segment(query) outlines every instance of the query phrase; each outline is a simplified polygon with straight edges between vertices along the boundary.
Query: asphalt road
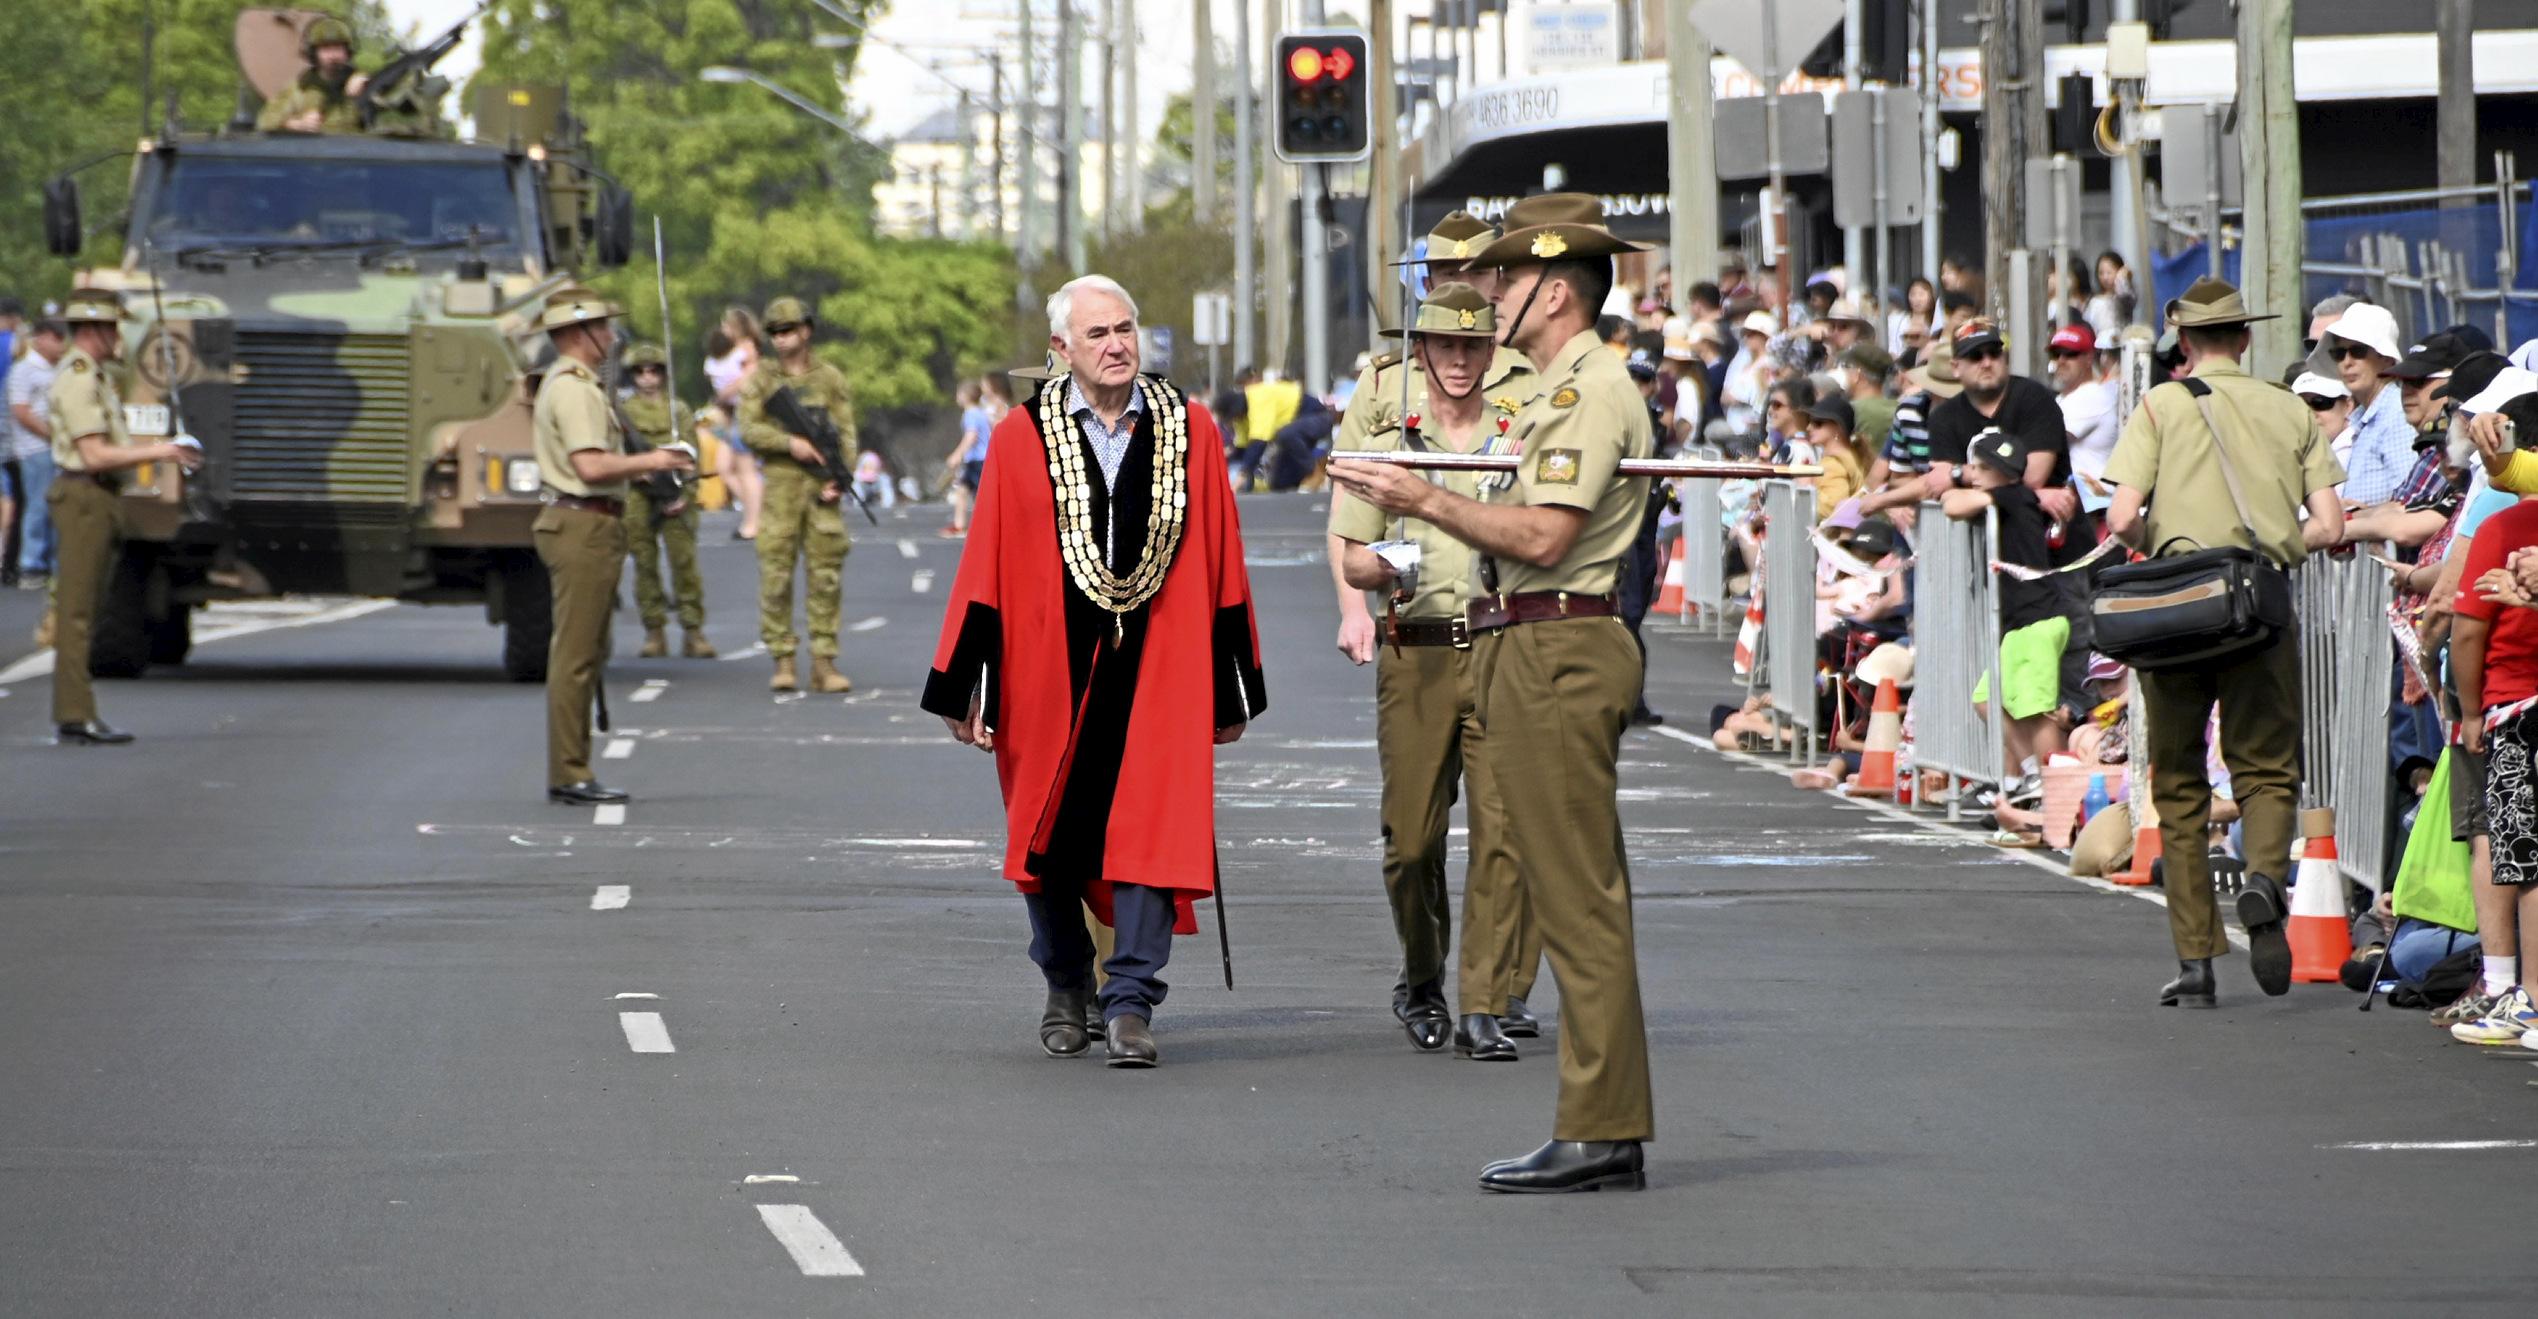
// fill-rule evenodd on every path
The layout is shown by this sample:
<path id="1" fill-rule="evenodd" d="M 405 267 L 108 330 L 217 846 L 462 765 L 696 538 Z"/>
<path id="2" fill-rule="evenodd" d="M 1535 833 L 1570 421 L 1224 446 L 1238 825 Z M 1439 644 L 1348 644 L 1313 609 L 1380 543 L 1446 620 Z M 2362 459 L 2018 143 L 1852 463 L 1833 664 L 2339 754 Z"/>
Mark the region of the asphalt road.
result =
<path id="1" fill-rule="evenodd" d="M 1222 988 L 1212 929 L 1180 945 L 1153 1073 L 1040 1057 L 1022 908 L 991 868 L 1001 832 L 990 765 L 913 707 L 957 554 L 927 510 L 861 536 L 847 574 L 849 698 L 770 698 L 752 641 L 752 558 L 713 526 L 706 555 L 718 662 L 622 661 L 612 669 L 621 743 L 600 771 L 637 795 L 622 823 L 543 803 L 541 695 L 500 679 L 495 634 L 467 609 L 231 615 L 185 669 L 101 688 L 105 714 L 144 739 L 123 750 L 51 747 L 41 678 L 12 680 L 0 717 L 0 1315 L 25 1316 L 1971 1315 L 2529 1313 L 2526 1225 L 2538 1211 L 2537 1054 L 2476 1051 L 2331 985 L 2262 1000 L 2234 958 L 2215 1014 L 2156 1009 L 2151 991 L 2171 970 L 2161 911 L 1919 824 L 1838 803 L 1657 731 L 1631 734 L 1624 777 L 1660 1126 L 1646 1194 L 1500 1199 L 1474 1189 L 1479 1166 L 1547 1137 L 1555 1069 L 1548 1037 L 1504 1067 L 1412 1053 L 1387 1011 L 1395 958 L 1377 870 L 1371 678 L 1334 654 L 1315 499 L 1245 502 L 1268 658 L 1271 712 L 1220 759 L 1221 833 L 1239 989 Z M 1689 725 L 1726 689 L 1723 647 L 1667 629 L 1655 639 L 1655 704 Z M 24 647 L 24 608 L 0 609 L 0 667 Z M 2364 1143 L 2496 1142 L 2502 1149 L 2349 1148 Z"/>

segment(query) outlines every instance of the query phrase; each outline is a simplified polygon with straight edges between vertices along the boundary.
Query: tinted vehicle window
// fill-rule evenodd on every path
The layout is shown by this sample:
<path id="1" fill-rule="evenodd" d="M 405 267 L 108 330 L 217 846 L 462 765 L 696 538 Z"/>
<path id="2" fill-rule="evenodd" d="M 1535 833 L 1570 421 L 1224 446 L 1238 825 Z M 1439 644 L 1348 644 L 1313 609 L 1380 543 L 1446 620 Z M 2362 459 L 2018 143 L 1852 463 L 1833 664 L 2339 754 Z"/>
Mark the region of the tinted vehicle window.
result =
<path id="1" fill-rule="evenodd" d="M 146 233 L 155 246 L 172 249 L 202 246 L 380 243 L 464 243 L 472 235 L 489 255 L 518 251 L 519 209 L 506 169 L 498 162 L 385 162 L 192 158 L 173 161 L 156 192 Z"/>

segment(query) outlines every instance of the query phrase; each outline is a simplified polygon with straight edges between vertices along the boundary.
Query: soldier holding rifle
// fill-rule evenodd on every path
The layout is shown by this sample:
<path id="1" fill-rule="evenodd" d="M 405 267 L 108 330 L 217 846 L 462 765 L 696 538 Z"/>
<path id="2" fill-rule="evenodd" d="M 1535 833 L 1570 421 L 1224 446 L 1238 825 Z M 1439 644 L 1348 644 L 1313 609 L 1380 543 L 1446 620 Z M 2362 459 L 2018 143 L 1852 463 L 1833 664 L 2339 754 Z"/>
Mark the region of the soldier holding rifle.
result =
<path id="1" fill-rule="evenodd" d="M 764 464 L 764 488 L 757 541 L 761 583 L 760 635 L 775 663 L 769 689 L 786 693 L 799 688 L 792 601 L 796 556 L 803 562 L 813 690 L 840 695 L 851 690 L 851 680 L 837 668 L 843 565 L 852 545 L 840 509 L 857 449 L 852 394 L 842 372 L 812 355 L 814 320 L 800 298 L 780 297 L 768 304 L 763 320 L 775 355 L 762 361 L 740 390 L 739 415 L 743 440 Z M 836 438 L 829 453 L 816 442 L 831 428 Z"/>

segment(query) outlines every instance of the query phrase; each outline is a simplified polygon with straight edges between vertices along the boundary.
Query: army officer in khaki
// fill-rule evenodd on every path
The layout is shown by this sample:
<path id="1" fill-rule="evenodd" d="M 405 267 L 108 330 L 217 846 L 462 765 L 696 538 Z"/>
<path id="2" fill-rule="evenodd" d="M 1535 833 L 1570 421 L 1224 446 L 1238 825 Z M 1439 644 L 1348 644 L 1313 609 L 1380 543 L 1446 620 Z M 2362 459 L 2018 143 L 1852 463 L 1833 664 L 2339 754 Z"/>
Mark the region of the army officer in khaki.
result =
<path id="1" fill-rule="evenodd" d="M 547 675 L 549 800 L 566 804 L 623 803 L 629 794 L 597 783 L 590 768 L 590 714 L 609 640 L 608 626 L 627 549 L 623 523 L 629 478 L 654 471 L 692 469 L 686 451 L 668 448 L 628 455 L 624 433 L 596 370 L 614 343 L 611 322 L 622 310 L 587 289 L 567 288 L 552 294 L 539 322 L 557 351 L 534 399 L 534 442 L 546 504 L 533 526 L 537 552 L 550 572 L 552 628 Z"/>
<path id="2" fill-rule="evenodd" d="M 1511 434 L 1522 453 L 1512 490 L 1488 503 L 1465 498 L 1401 469 L 1334 460 L 1333 482 L 1377 508 L 1432 523 L 1480 552 L 1485 591 L 1466 611 L 1479 672 L 1480 720 L 1492 765 L 1526 768 L 1496 775 L 1523 886 L 1561 992 L 1561 1080 L 1553 1139 L 1527 1156 L 1490 1165 L 1480 1178 L 1484 1190 L 1537 1193 L 1644 1187 L 1642 1143 L 1653 1135 L 1653 1105 L 1637 976 L 1629 881 L 1617 805 L 1617 755 L 1639 680 L 1637 650 L 1615 611 L 1614 584 L 1647 500 L 1647 481 L 1618 475 L 1621 460 L 1648 457 L 1653 444 L 1644 406 L 1621 361 L 1592 332 L 1613 280 L 1611 254 L 1639 249 L 1607 232 L 1593 196 L 1552 193 L 1520 201 L 1508 211 L 1508 232 L 1474 259 L 1506 271 L 1495 297 L 1504 341 L 1524 352 L 1541 373 L 1536 397 L 1516 416 Z"/>
<path id="3" fill-rule="evenodd" d="M 121 358 L 120 305 L 112 292 L 83 289 L 70 296 L 61 317 L 71 330 L 72 346 L 59 360 L 49 394 L 52 457 L 58 471 L 46 497 L 57 537 L 55 655 L 52 677 L 52 712 L 60 745 L 113 745 L 131 742 L 131 736 L 98 720 L 89 665 L 94 626 L 123 531 L 119 492 L 133 468 L 150 463 L 172 463 L 191 473 L 200 463 L 200 449 L 173 443 L 134 446 L 127 432 L 123 404 L 106 367 Z"/>
<path id="4" fill-rule="evenodd" d="M 1539 1033 L 1521 1000 L 1541 951 L 1525 916 L 1497 793 L 1481 753 L 1475 674 L 1464 608 L 1479 591 L 1472 550 L 1427 523 L 1395 518 L 1341 491 L 1333 498 L 1329 529 L 1343 608 L 1368 613 L 1363 591 L 1387 593 L 1385 617 L 1376 632 L 1378 743 L 1383 772 L 1384 878 L 1405 962 L 1393 1006 L 1416 1049 L 1440 1050 L 1451 1036 L 1458 1055 L 1482 1061 L 1514 1060 L 1518 1052 L 1500 1018 L 1521 1016 L 1526 1034 Z M 1503 452 L 1531 366 L 1496 364 L 1495 314 L 1487 298 L 1468 283 L 1439 285 L 1420 305 L 1406 338 L 1416 371 L 1407 420 L 1397 415 L 1363 434 L 1343 434 L 1334 452 L 1430 448 L 1459 453 Z M 1470 826 L 1458 1027 L 1446 1007 L 1442 981 L 1454 926 L 1446 878 L 1448 824 L 1459 781 L 1468 785 Z M 1436 479 L 1459 495 L 1481 498 L 1485 482 L 1477 473 L 1439 473 Z M 1407 541 L 1416 562 L 1387 562 L 1370 545 Z"/>

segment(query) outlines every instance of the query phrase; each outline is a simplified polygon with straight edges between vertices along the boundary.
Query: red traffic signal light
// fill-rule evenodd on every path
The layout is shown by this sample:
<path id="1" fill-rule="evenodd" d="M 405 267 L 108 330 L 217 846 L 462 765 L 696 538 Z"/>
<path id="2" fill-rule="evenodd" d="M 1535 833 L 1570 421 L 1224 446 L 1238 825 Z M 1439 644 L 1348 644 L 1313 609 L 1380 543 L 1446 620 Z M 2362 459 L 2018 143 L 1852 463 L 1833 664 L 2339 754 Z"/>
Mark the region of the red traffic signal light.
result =
<path id="1" fill-rule="evenodd" d="M 1312 46 L 1298 46 L 1288 55 L 1287 66 L 1290 76 L 1299 83 L 1310 83 L 1318 80 L 1323 73 L 1324 61 L 1321 52 Z"/>
<path id="2" fill-rule="evenodd" d="M 1278 38 L 1277 55 L 1287 77 L 1279 102 L 1274 145 L 1278 157 L 1289 162 L 1322 162 L 1364 159 L 1370 147 L 1372 115 L 1367 39 L 1361 32 L 1325 29 L 1285 33 Z"/>

